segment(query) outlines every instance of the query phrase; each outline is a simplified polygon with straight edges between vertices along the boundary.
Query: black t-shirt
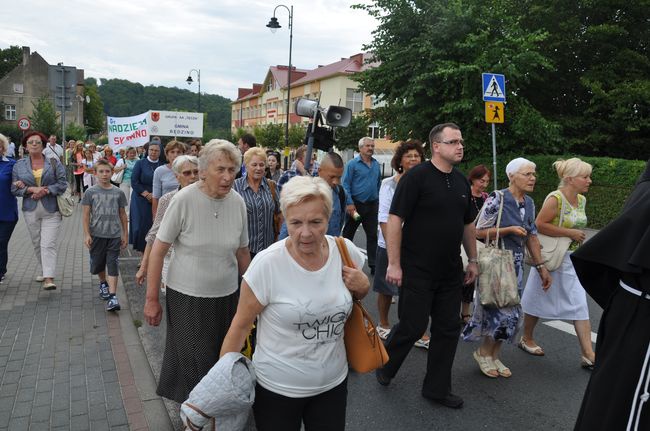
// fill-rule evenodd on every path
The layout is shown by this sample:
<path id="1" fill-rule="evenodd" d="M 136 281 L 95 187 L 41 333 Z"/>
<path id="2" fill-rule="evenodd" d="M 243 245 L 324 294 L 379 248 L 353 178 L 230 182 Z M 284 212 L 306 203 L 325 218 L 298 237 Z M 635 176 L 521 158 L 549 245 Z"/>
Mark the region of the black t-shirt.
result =
<path id="1" fill-rule="evenodd" d="M 481 196 L 477 197 L 470 194 L 471 206 L 472 215 L 472 219 L 475 220 L 479 213 L 482 207 L 486 200 L 483 194 Z"/>
<path id="2" fill-rule="evenodd" d="M 463 174 L 454 167 L 450 173 L 441 172 L 430 161 L 414 167 L 399 180 L 389 212 L 403 219 L 401 251 L 401 265 L 407 276 L 411 274 L 440 280 L 457 277 L 461 274 L 462 266 L 460 255 L 460 246 L 465 225 L 473 222 L 470 184 Z"/>

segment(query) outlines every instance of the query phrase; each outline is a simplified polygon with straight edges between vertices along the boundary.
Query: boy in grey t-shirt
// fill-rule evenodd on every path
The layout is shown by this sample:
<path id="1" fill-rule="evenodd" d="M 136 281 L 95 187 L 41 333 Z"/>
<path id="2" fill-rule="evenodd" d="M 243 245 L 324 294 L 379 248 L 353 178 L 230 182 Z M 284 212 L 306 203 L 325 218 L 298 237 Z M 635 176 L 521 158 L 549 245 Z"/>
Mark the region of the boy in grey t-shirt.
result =
<path id="1" fill-rule="evenodd" d="M 83 212 L 84 244 L 90 249 L 90 273 L 98 275 L 100 281 L 99 290 L 99 296 L 107 302 L 106 311 L 116 311 L 121 308 L 116 296 L 117 280 L 119 275 L 118 262 L 120 250 L 126 247 L 128 242 L 127 229 L 127 218 L 125 209 L 127 202 L 124 192 L 110 183 L 113 172 L 113 166 L 107 161 L 102 159 L 95 163 L 95 173 L 98 183 L 87 190 L 82 198 Z"/>

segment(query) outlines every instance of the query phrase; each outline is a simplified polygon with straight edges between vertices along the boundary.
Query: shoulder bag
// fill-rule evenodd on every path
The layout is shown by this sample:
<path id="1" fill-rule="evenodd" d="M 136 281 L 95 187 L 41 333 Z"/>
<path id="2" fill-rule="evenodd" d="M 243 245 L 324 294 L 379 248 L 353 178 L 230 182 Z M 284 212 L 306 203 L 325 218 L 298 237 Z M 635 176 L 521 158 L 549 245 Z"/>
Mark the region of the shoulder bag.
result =
<path id="1" fill-rule="evenodd" d="M 62 216 L 67 217 L 71 216 L 73 214 L 75 205 L 75 201 L 71 194 L 69 186 L 64 192 L 64 193 L 56 196 L 58 208 Z M 56 159 L 50 158 L 49 160 L 54 173 L 55 178 L 57 178 L 57 166 Z"/>
<path id="2" fill-rule="evenodd" d="M 116 184 L 121 184 L 123 180 L 125 169 L 123 169 L 118 172 L 115 172 L 111 177 L 111 182 L 115 183 Z M 125 165 L 124 159 L 120 159 L 116 164 L 115 166 L 116 168 Z"/>
<path id="3" fill-rule="evenodd" d="M 542 262 L 549 271 L 554 271 L 560 267 L 563 261 L 565 255 L 572 241 L 571 238 L 564 236 L 555 237 L 542 234 L 538 232 L 537 236 L 540 244 L 541 250 Z M 560 212 L 558 226 L 562 227 L 565 208 L 565 198 L 560 191 Z M 526 264 L 533 266 L 541 262 L 535 262 L 527 247 L 526 249 Z M 544 200 L 545 203 L 555 192 L 551 192 Z"/>
<path id="4" fill-rule="evenodd" d="M 274 232 L 274 239 L 276 242 L 279 236 L 282 224 L 282 217 L 281 212 L 276 203 L 278 202 L 277 189 L 276 182 L 272 180 L 267 180 L 270 188 L 272 197 L 274 202 L 273 222 Z"/>
<path id="5" fill-rule="evenodd" d="M 504 201 L 504 197 L 502 192 L 498 192 L 501 198 L 499 208 L 496 225 L 496 237 L 494 242 L 490 241 L 489 234 L 486 238 L 485 247 L 479 249 L 478 257 L 479 265 L 479 273 L 477 289 L 481 305 L 486 308 L 500 308 L 518 305 L 520 301 L 516 274 L 514 264 L 514 256 L 512 251 L 499 246 L 499 233 Z"/>
<path id="6" fill-rule="evenodd" d="M 360 300 L 353 299 L 353 305 L 351 313 L 346 322 L 344 328 L 344 342 L 346 350 L 348 364 L 355 371 L 361 373 L 366 373 L 381 367 L 388 362 L 389 358 L 382 341 L 377 332 L 371 317 L 362 304 Z M 354 263 L 350 257 L 345 241 L 344 237 L 335 237 L 336 243 L 344 265 L 350 267 L 355 267 Z"/>

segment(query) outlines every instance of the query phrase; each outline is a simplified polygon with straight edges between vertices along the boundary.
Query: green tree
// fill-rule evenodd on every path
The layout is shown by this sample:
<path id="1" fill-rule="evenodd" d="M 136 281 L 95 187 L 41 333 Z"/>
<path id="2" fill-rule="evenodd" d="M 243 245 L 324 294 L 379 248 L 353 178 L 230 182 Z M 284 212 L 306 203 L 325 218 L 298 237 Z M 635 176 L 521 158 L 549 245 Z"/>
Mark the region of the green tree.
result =
<path id="1" fill-rule="evenodd" d="M 22 49 L 18 46 L 11 46 L 5 49 L 0 49 L 0 79 L 6 75 L 18 65 L 22 62 Z"/>
<path id="2" fill-rule="evenodd" d="M 31 128 L 34 130 L 39 131 L 49 136 L 51 134 L 58 135 L 60 131 L 60 127 L 57 120 L 58 116 L 54 108 L 52 101 L 46 96 L 41 96 L 36 102 L 32 102 L 33 108 L 32 114 L 29 118 L 32 124 Z"/>
<path id="3" fill-rule="evenodd" d="M 522 27 L 519 20 L 523 8 L 519 2 L 504 0 L 486 2 L 478 0 L 374 0 L 354 7 L 365 10 L 379 21 L 379 26 L 373 33 L 373 41 L 363 48 L 372 52 L 380 63 L 377 67 L 368 69 L 357 76 L 363 91 L 377 96 L 381 106 L 373 111 L 373 115 L 394 139 L 416 138 L 426 141 L 430 129 L 434 124 L 451 121 L 461 125 L 469 153 L 483 154 L 490 151 L 490 128 L 482 120 L 484 108 L 480 91 L 481 72 L 504 73 L 508 79 L 508 94 L 520 92 L 530 84 L 531 77 L 552 66 L 551 60 L 540 52 L 539 44 L 547 38 L 546 32 Z M 561 143 L 557 125 L 542 115 L 537 108 L 521 97 L 509 97 L 506 115 L 521 121 L 511 120 L 499 128 L 499 144 L 501 150 L 556 146 Z M 539 127 L 532 134 L 530 126 Z"/>
<path id="4" fill-rule="evenodd" d="M 100 94 L 96 85 L 91 85 L 94 80 L 89 82 L 87 80 L 85 87 L 84 96 L 89 102 L 84 102 L 84 121 L 86 129 L 88 135 L 92 135 L 100 133 L 104 128 L 105 116 L 103 103 Z"/>
<path id="5" fill-rule="evenodd" d="M 358 150 L 358 141 L 363 137 L 368 135 L 368 128 L 370 121 L 366 115 L 362 114 L 353 117 L 348 127 L 342 128 L 336 128 L 335 134 L 337 142 L 336 149 L 343 150 L 349 149 Z"/>
<path id="6" fill-rule="evenodd" d="M 280 124 L 267 124 L 265 125 L 258 125 L 254 127 L 253 133 L 257 141 L 257 145 L 266 148 L 277 149 L 284 145 L 284 126 Z"/>
<path id="7" fill-rule="evenodd" d="M 292 124 L 289 129 L 289 146 L 292 148 L 296 148 L 300 146 L 305 143 L 306 128 L 299 124 Z M 283 148 L 285 144 L 284 145 L 284 140 L 278 148 Z"/>
<path id="8" fill-rule="evenodd" d="M 80 140 L 84 141 L 86 139 L 87 133 L 86 134 L 87 129 L 80 125 L 75 123 L 71 123 L 66 125 L 65 131 L 67 140 L 73 139 L 76 140 Z"/>
<path id="9" fill-rule="evenodd" d="M 550 0 L 370 0 L 354 7 L 366 11 L 380 22 L 372 41 L 363 48 L 372 52 L 381 64 L 358 75 L 362 90 L 377 96 L 381 106 L 372 113 L 396 140 L 412 136 L 426 141 L 428 131 L 433 124 L 452 121 L 460 125 L 467 144 L 466 152 L 469 157 L 487 154 L 490 150 L 490 128 L 483 121 L 483 104 L 479 85 L 481 72 L 503 73 L 506 77 L 507 103 L 505 111 L 506 124 L 496 126 L 499 151 L 519 154 L 577 152 L 584 155 L 602 155 L 647 159 L 650 155 L 650 63 L 647 42 L 650 38 L 650 27 L 647 23 L 648 0 L 574 1 Z"/>

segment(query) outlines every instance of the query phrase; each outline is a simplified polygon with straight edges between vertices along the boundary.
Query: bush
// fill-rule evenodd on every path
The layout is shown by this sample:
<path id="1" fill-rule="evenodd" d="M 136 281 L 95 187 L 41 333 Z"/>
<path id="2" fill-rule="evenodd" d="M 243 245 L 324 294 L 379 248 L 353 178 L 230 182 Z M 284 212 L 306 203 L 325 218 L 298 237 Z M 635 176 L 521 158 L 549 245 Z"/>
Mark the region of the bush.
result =
<path id="1" fill-rule="evenodd" d="M 617 216 L 639 177 L 645 168 L 646 162 L 635 160 L 628 160 L 605 157 L 579 157 L 593 166 L 592 178 L 593 182 L 587 195 L 587 207 L 588 227 L 598 229 L 603 227 Z M 534 199 L 537 211 L 541 208 L 544 198 L 552 191 L 557 189 L 559 179 L 552 166 L 553 162 L 559 159 L 566 159 L 577 156 L 571 155 L 554 156 L 550 155 L 535 155 L 525 157 L 537 164 L 537 182 L 534 192 L 529 195 Z M 505 167 L 508 162 L 519 155 L 497 155 L 497 171 L 498 188 L 504 188 L 508 186 L 508 182 L 505 172 Z M 462 162 L 459 167 L 465 174 L 475 165 L 484 164 L 492 170 L 492 158 L 485 158 L 481 157 Z M 492 178 L 489 190 L 494 186 Z"/>
<path id="2" fill-rule="evenodd" d="M 20 144 L 22 139 L 23 133 L 15 124 L 0 124 L 0 133 L 6 136 L 11 138 L 16 145 L 17 149 Z"/>

